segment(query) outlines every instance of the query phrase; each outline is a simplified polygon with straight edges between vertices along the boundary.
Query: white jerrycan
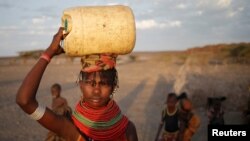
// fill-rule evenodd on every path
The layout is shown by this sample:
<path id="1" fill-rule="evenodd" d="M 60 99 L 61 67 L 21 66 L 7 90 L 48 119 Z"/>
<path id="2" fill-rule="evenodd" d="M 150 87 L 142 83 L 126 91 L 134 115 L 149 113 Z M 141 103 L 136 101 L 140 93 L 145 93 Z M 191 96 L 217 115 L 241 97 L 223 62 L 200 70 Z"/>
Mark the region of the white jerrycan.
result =
<path id="1" fill-rule="evenodd" d="M 67 36 L 64 40 L 63 44 L 66 55 L 75 57 L 87 55 L 91 54 L 112 53 L 120 55 L 131 53 L 135 45 L 136 35 L 135 22 L 133 13 L 132 9 L 127 6 L 116 5 L 114 6 L 89 6 L 75 7 L 69 8 L 63 11 L 62 22 L 62 26 L 65 27 L 65 32 L 69 34 Z"/>

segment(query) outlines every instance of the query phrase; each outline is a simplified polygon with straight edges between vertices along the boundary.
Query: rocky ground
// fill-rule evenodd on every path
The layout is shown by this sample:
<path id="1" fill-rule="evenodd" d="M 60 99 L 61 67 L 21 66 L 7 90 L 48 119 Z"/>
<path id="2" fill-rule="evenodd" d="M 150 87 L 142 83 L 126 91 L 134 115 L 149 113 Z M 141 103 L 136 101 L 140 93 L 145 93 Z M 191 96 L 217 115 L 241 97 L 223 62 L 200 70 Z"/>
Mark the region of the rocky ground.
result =
<path id="1" fill-rule="evenodd" d="M 225 64 L 211 65 L 196 65 L 186 61 L 177 60 L 168 62 L 160 57 L 163 54 L 151 53 L 141 53 L 130 56 L 124 56 L 118 62 L 117 68 L 119 73 L 119 83 L 120 87 L 114 97 L 120 106 L 124 114 L 126 115 L 135 123 L 140 141 L 150 141 L 154 140 L 160 119 L 160 115 L 167 93 L 175 91 L 178 92 L 186 91 L 192 99 L 195 106 L 195 112 L 201 117 L 201 126 L 195 135 L 193 141 L 207 141 L 207 119 L 205 113 L 206 98 L 209 96 L 227 96 L 227 100 L 222 104 L 226 108 L 225 117 L 226 124 L 239 124 L 245 122 L 241 115 L 242 111 L 246 106 L 247 100 L 249 96 L 248 86 L 250 85 L 250 66 L 235 64 L 229 65 Z M 15 103 L 15 97 L 18 89 L 25 76 L 37 60 L 35 59 L 0 59 L 0 112 L 2 113 L 0 116 L 0 141 L 43 141 L 48 131 L 35 121 L 29 119 L 26 115 Z M 51 102 L 50 87 L 53 83 L 60 83 L 62 86 L 62 96 L 68 100 L 69 105 L 73 108 L 80 97 L 80 91 L 75 82 L 77 79 L 79 71 L 81 67 L 78 59 L 74 60 L 69 60 L 61 58 L 52 60 L 45 73 L 38 91 L 37 99 L 41 103 L 50 107 Z"/>

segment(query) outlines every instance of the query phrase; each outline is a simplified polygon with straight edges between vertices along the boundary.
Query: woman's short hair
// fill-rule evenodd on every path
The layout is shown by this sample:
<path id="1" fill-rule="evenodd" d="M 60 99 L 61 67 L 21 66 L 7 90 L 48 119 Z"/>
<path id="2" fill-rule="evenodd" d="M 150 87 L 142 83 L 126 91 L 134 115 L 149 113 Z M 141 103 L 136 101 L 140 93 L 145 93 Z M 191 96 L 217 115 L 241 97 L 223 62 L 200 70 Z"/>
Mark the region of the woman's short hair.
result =
<path id="1" fill-rule="evenodd" d="M 116 69 L 115 68 L 111 68 L 113 69 L 110 69 L 98 71 L 100 74 L 101 79 L 106 79 L 108 84 L 112 86 L 113 89 L 117 87 L 118 87 L 118 74 Z M 94 73 L 95 76 L 97 72 L 89 72 L 91 73 L 81 71 L 79 76 L 79 80 L 84 80 L 88 79 L 89 76 Z"/>

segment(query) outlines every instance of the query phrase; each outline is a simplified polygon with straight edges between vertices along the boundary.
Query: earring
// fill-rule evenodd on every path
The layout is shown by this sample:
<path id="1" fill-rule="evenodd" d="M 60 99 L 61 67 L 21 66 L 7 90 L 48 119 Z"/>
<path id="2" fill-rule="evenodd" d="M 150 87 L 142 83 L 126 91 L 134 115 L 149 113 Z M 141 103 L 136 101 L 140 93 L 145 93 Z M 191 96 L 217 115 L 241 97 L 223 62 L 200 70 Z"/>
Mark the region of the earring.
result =
<path id="1" fill-rule="evenodd" d="M 110 99 L 112 99 L 117 90 L 117 88 L 116 86 L 113 90 L 113 91 L 110 96 Z"/>
<path id="2" fill-rule="evenodd" d="M 116 92 L 117 90 L 117 88 L 114 88 L 113 92 L 112 93 L 113 96 Z"/>
<path id="3" fill-rule="evenodd" d="M 109 96 L 111 100 L 113 97 L 113 93 Z"/>

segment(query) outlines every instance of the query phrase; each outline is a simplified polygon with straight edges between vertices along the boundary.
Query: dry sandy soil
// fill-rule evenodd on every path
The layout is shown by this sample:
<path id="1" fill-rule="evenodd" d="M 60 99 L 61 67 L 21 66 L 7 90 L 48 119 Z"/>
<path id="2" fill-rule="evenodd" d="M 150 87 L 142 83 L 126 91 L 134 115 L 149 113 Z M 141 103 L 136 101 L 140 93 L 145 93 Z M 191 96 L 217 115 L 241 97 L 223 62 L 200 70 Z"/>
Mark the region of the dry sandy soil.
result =
<path id="1" fill-rule="evenodd" d="M 194 136 L 193 141 L 207 141 L 207 119 L 205 113 L 206 97 L 220 95 L 227 96 L 227 100 L 223 104 L 226 109 L 225 114 L 225 118 L 226 124 L 239 124 L 244 122 L 241 116 L 242 110 L 246 107 L 247 98 L 249 98 L 248 87 L 250 83 L 250 65 L 208 65 L 206 66 L 194 65 L 183 62 L 173 61 L 166 63 L 160 56 L 163 54 L 151 53 L 140 53 L 133 56 L 124 56 L 118 61 L 119 83 L 120 87 L 114 97 L 120 106 L 124 114 L 126 115 L 135 123 L 140 141 L 150 141 L 154 140 L 160 118 L 160 115 L 167 93 L 174 91 L 182 92 L 186 90 L 192 99 L 195 106 L 195 112 L 201 117 L 201 125 L 198 131 Z M 16 105 L 15 100 L 16 93 L 24 78 L 36 61 L 36 59 L 22 60 L 24 59 L 1 59 L 0 64 L 0 112 L 2 113 L 0 117 L 0 141 L 43 141 L 48 131 L 36 122 L 28 118 L 26 114 Z M 63 58 L 53 59 L 47 68 L 39 88 L 37 98 L 39 102 L 50 107 L 51 102 L 50 87 L 53 83 L 59 82 L 62 86 L 62 96 L 66 98 L 73 109 L 80 98 L 80 91 L 75 82 L 77 78 L 80 68 L 79 60 L 72 61 Z"/>

